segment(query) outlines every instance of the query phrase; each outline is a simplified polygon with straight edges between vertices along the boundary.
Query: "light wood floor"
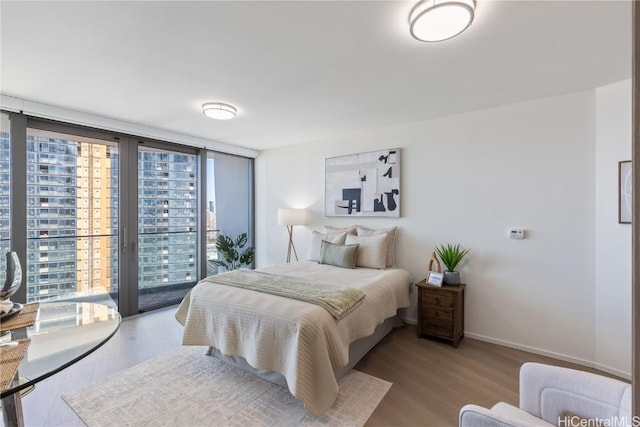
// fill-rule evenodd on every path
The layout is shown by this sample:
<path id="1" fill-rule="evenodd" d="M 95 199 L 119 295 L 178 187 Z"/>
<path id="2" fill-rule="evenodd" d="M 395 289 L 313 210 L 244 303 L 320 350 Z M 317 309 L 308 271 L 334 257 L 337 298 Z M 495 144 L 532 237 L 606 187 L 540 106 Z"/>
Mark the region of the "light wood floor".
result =
<path id="1" fill-rule="evenodd" d="M 457 426 L 459 409 L 470 402 L 489 408 L 501 400 L 518 407 L 519 369 L 524 362 L 536 362 L 578 369 L 610 376 L 604 373 L 577 365 L 518 350 L 466 338 L 462 339 L 457 349 L 448 344 L 427 339 L 417 339 L 415 326 L 406 325 L 395 330 L 385 338 L 356 365 L 355 369 L 391 382 L 393 386 L 369 419 L 367 426 Z"/>
<path id="2" fill-rule="evenodd" d="M 414 326 L 406 325 L 395 330 L 373 349 L 355 368 L 366 373 L 392 382 L 393 386 L 368 421 L 367 426 L 456 426 L 459 409 L 465 404 L 472 403 L 490 407 L 500 400 L 517 405 L 518 397 L 518 371 L 523 362 L 534 361 L 572 367 L 576 366 L 545 357 L 465 338 L 456 349 L 444 343 L 416 338 Z M 63 395 L 180 346 L 182 328 L 174 318 L 175 306 L 163 310 L 149 313 L 124 320 L 115 336 L 98 350 L 69 368 L 38 384 L 35 390 L 22 399 L 26 426 L 80 426 L 84 425 L 62 399 Z"/>

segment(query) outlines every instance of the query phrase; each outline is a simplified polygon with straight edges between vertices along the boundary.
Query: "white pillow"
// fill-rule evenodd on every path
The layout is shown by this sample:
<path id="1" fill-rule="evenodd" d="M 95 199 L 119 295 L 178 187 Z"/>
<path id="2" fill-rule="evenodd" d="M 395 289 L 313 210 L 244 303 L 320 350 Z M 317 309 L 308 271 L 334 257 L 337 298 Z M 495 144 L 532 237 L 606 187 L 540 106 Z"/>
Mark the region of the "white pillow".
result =
<path id="1" fill-rule="evenodd" d="M 329 233 L 336 233 L 345 232 L 348 234 L 356 235 L 357 233 L 357 228 L 356 224 L 348 227 L 341 227 L 325 226 L 326 231 L 324 232 Z"/>
<path id="2" fill-rule="evenodd" d="M 366 228 L 361 226 L 357 226 L 357 235 L 360 236 L 381 235 L 385 235 L 387 239 L 387 243 L 386 248 L 387 252 L 386 257 L 386 268 L 390 268 L 395 266 L 395 240 L 396 236 L 397 228 L 396 226 L 386 229 L 375 230 Z"/>
<path id="3" fill-rule="evenodd" d="M 356 257 L 356 267 L 362 267 L 380 269 L 384 269 L 386 266 L 387 242 L 387 236 L 384 234 L 375 234 L 377 235 L 361 236 L 347 235 L 346 237 L 345 244 L 349 245 L 354 244 L 359 244 Z"/>
<path id="4" fill-rule="evenodd" d="M 321 252 L 321 245 L 323 240 L 327 241 L 334 244 L 344 244 L 347 233 L 346 232 L 330 233 L 322 233 L 317 231 L 313 231 L 312 234 L 310 245 L 308 250 L 307 259 L 311 261 L 319 261 Z"/>

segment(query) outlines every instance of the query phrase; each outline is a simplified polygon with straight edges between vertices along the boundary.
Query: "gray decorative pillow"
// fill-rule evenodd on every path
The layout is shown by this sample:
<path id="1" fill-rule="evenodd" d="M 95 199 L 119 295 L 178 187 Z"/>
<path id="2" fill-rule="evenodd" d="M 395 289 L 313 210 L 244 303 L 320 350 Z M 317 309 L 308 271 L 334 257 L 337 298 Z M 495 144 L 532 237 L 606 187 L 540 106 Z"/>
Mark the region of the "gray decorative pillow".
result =
<path id="1" fill-rule="evenodd" d="M 337 266 L 337 267 L 353 269 L 356 267 L 356 259 L 359 244 L 347 245 L 340 245 L 331 243 L 323 240 L 321 246 L 321 250 L 319 264 L 325 264 Z"/>

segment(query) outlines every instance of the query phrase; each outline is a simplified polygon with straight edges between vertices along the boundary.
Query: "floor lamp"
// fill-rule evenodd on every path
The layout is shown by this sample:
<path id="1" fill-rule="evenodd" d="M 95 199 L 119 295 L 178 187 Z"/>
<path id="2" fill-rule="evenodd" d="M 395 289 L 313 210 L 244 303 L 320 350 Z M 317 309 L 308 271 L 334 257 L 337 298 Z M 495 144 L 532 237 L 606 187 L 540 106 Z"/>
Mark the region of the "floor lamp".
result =
<path id="1" fill-rule="evenodd" d="M 287 227 L 289 238 L 287 254 L 287 263 L 291 262 L 291 256 L 292 250 L 296 260 L 299 261 L 293 240 L 293 226 L 298 225 L 304 225 L 306 222 L 306 211 L 302 209 L 278 209 L 278 225 L 285 226 Z"/>

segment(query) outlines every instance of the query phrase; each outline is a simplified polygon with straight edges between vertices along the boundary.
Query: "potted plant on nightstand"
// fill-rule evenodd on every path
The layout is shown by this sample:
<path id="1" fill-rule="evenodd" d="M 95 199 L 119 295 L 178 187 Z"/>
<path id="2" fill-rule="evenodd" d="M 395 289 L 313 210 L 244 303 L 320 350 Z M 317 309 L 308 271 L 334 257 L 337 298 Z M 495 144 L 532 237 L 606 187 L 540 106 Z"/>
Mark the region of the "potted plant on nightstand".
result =
<path id="1" fill-rule="evenodd" d="M 446 269 L 444 273 L 444 283 L 451 285 L 460 284 L 460 273 L 455 270 L 459 263 L 467 253 L 469 253 L 470 249 L 465 250 L 458 244 L 453 245 L 451 244 L 447 244 L 434 247 L 436 252 L 440 258 Z"/>

